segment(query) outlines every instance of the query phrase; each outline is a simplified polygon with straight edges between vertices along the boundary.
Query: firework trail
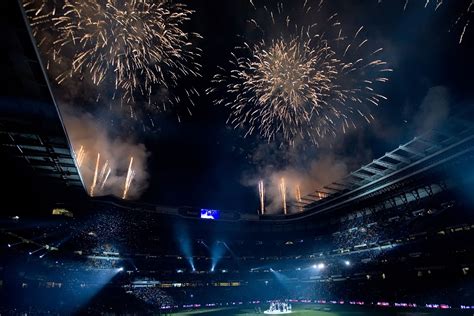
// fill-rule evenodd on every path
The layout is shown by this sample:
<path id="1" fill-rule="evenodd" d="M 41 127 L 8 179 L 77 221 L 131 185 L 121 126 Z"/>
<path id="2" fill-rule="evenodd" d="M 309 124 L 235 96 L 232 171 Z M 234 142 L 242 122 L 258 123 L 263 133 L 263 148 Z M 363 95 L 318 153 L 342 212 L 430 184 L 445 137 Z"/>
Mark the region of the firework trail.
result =
<path id="1" fill-rule="evenodd" d="M 102 181 L 104 178 L 108 168 L 109 161 L 107 159 L 101 169 L 100 176 L 99 174 L 99 179 L 103 179 L 98 182 L 102 182 Z"/>
<path id="2" fill-rule="evenodd" d="M 297 202 L 301 203 L 302 201 L 300 186 L 301 185 L 296 185 L 295 194 L 295 198 Z M 303 209 L 301 205 L 298 206 L 300 212 L 304 210 Z"/>
<path id="3" fill-rule="evenodd" d="M 388 81 L 383 72 L 391 71 L 382 60 L 377 57 L 381 49 L 367 51 L 367 39 L 362 38 L 362 28 L 357 31 L 353 37 L 343 36 L 341 25 L 336 19 L 336 13 L 323 20 L 322 26 L 316 23 L 301 26 L 293 24 L 292 17 L 283 15 L 283 4 L 279 3 L 276 12 L 266 9 L 271 20 L 268 24 L 260 23 L 255 20 L 250 21 L 257 31 L 262 33 L 260 40 L 252 44 L 246 42 L 241 46 L 236 48 L 229 63 L 230 69 L 221 68 L 213 78 L 211 88 L 207 89 L 208 94 L 224 89 L 223 97 L 216 98 L 215 104 L 227 106 L 232 110 L 227 122 L 235 128 L 244 128 L 246 136 L 256 133 L 269 142 L 274 141 L 292 145 L 298 139 L 308 139 L 317 145 L 318 139 L 329 135 L 335 135 L 341 131 L 345 133 L 348 128 L 357 126 L 357 116 L 367 121 L 373 120 L 369 105 L 377 105 L 384 97 L 376 92 L 377 84 Z M 280 34 L 269 36 L 265 33 L 265 24 L 280 29 Z M 301 9 L 307 18 L 313 9 L 305 2 Z M 324 1 L 320 1 L 315 14 L 321 13 Z"/>
<path id="4" fill-rule="evenodd" d="M 111 0 L 65 0 L 63 6 L 53 5 L 53 9 L 43 5 L 46 0 L 25 0 L 25 7 L 29 8 L 30 21 L 38 28 L 43 28 L 46 34 L 55 33 L 49 36 L 55 38 L 52 44 L 53 49 L 47 52 L 50 59 L 64 61 L 68 61 L 67 69 L 56 76 L 57 83 L 61 83 L 68 78 L 75 76 L 81 79 L 87 79 L 97 86 L 104 84 L 112 85 L 125 103 L 134 103 L 136 97 L 148 99 L 150 108 L 154 105 L 162 111 L 168 102 L 175 104 L 181 100 L 178 96 L 170 97 L 170 90 L 177 88 L 181 78 L 200 77 L 201 65 L 195 61 L 200 55 L 200 50 L 194 47 L 192 41 L 201 37 L 196 33 L 188 33 L 183 30 L 184 23 L 190 20 L 193 11 L 183 4 L 177 4 L 170 0 L 133 0 L 129 1 Z M 183 95 L 189 98 L 199 93 L 193 88 L 188 88 Z M 151 104 L 157 95 L 161 104 Z M 168 98 L 160 98 L 164 93 Z"/>
<path id="5" fill-rule="evenodd" d="M 86 152 L 84 148 L 85 147 L 81 145 L 78 153 L 76 157 L 77 157 L 77 163 L 79 168 L 81 167 L 83 163 L 87 153 Z"/>
<path id="6" fill-rule="evenodd" d="M 463 40 L 465 33 L 468 27 L 470 22 L 470 18 L 471 18 L 474 11 L 474 0 L 471 0 L 465 12 L 460 15 L 456 21 L 455 24 L 459 24 L 463 19 L 465 16 L 466 18 L 466 20 L 463 27 L 459 40 L 459 44 L 461 44 Z"/>
<path id="7" fill-rule="evenodd" d="M 282 201 L 283 209 L 284 214 L 287 215 L 287 211 L 286 194 L 286 185 L 285 180 L 286 179 L 282 178 L 280 180 L 280 193 Z"/>
<path id="8" fill-rule="evenodd" d="M 260 180 L 258 184 L 259 193 L 260 205 L 261 214 L 264 215 L 265 209 L 265 191 L 264 184 L 263 180 Z"/>
<path id="9" fill-rule="evenodd" d="M 99 183 L 101 183 L 100 187 L 101 191 L 104 188 L 109 176 L 111 172 L 111 168 L 109 166 L 109 162 L 107 159 L 106 161 L 102 167 L 99 179 Z"/>
<path id="10" fill-rule="evenodd" d="M 100 169 L 100 161 L 101 155 L 99 151 L 96 159 L 92 182 L 89 191 L 90 195 L 93 196 L 98 192 L 96 192 L 97 184 L 100 184 L 100 191 L 103 191 L 104 188 L 110 175 L 112 170 L 109 165 L 109 160 L 106 160 Z M 79 150 L 77 156 L 78 167 L 81 169 L 84 164 L 87 152 L 85 151 L 85 147 L 81 145 Z"/>
<path id="11" fill-rule="evenodd" d="M 469 0 L 465 2 L 467 2 L 466 9 L 461 13 L 459 15 L 454 23 L 454 25 L 462 24 L 463 25 L 459 39 L 458 43 L 461 44 L 463 40 L 466 31 L 470 23 L 470 20 L 474 11 L 474 0 Z M 435 6 L 434 11 L 439 10 L 437 9 L 446 2 L 443 0 L 437 0 L 433 1 L 429 0 L 425 0 L 424 8 L 427 8 L 433 2 Z M 403 10 L 405 11 L 409 3 L 409 0 L 405 0 L 404 6 Z M 379 0 L 378 3 L 382 3 L 382 0 Z M 454 3 L 454 1 L 451 2 Z"/>
<path id="12" fill-rule="evenodd" d="M 107 181 L 109 177 L 111 172 L 111 168 L 109 168 L 103 179 L 101 186 L 101 190 L 103 190 Z"/>
<path id="13" fill-rule="evenodd" d="M 127 174 L 125 181 L 124 191 L 123 192 L 122 199 L 126 199 L 129 190 L 135 174 L 135 172 L 132 168 L 133 162 L 133 157 L 131 157 L 128 169 Z"/>
<path id="14" fill-rule="evenodd" d="M 100 153 L 98 153 L 97 156 L 94 172 L 94 174 L 92 184 L 90 188 L 90 196 L 94 197 L 94 193 L 97 182 L 98 174 L 100 159 Z"/>

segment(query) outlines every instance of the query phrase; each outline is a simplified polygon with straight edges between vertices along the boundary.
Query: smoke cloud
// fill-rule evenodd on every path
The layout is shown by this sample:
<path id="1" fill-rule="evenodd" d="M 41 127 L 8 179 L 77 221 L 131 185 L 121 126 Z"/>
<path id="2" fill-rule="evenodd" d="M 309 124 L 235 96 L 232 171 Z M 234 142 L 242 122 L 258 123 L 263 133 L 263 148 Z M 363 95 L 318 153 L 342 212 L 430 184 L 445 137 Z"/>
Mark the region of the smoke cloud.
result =
<path id="1" fill-rule="evenodd" d="M 350 172 L 371 159 L 372 153 L 363 143 L 356 143 L 354 151 L 354 154 L 338 153 L 339 148 L 318 148 L 315 160 L 307 157 L 301 157 L 298 153 L 298 149 L 291 150 L 284 153 L 285 159 L 280 159 L 287 162 L 286 166 L 278 163 L 277 154 L 267 146 L 259 148 L 253 157 L 258 165 L 263 165 L 265 161 L 270 162 L 264 167 L 259 170 L 257 174 L 245 175 L 241 181 L 243 185 L 255 188 L 257 197 L 259 181 L 263 181 L 265 190 L 265 214 L 282 214 L 283 210 L 283 201 L 280 186 L 283 177 L 286 185 L 286 197 L 288 213 L 295 213 L 302 210 L 295 202 L 298 200 L 298 188 L 302 197 L 312 193 L 342 178 Z M 323 194 L 317 195 L 321 198 L 326 196 Z M 340 147 L 346 147 L 342 142 Z"/>
<path id="2" fill-rule="evenodd" d="M 133 139 L 114 135 L 104 127 L 108 125 L 88 113 L 79 112 L 67 107 L 62 112 L 66 129 L 73 147 L 83 180 L 89 194 L 96 196 L 113 195 L 123 198 L 131 158 L 133 157 L 132 169 L 133 173 L 129 174 L 130 186 L 126 198 L 131 199 L 138 198 L 148 185 L 147 158 L 149 154 L 143 144 L 135 143 Z"/>
<path id="3" fill-rule="evenodd" d="M 417 133 L 421 133 L 434 128 L 438 126 L 449 116 L 450 108 L 450 96 L 447 88 L 443 86 L 435 86 L 430 88 L 427 93 L 422 102 L 418 111 L 414 117 L 414 121 L 416 125 L 416 129 Z"/>

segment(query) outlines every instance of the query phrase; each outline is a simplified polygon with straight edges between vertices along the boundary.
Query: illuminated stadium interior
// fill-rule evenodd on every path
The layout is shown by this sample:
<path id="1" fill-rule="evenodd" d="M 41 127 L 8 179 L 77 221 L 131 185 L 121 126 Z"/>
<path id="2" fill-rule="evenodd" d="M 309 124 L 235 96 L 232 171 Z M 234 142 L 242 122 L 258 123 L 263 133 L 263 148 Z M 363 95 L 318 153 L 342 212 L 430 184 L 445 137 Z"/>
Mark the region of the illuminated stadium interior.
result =
<path id="1" fill-rule="evenodd" d="M 1 0 L 3 38 L 0 107 L 0 164 L 3 183 L 0 222 L 0 315 L 126 315 L 230 315 L 285 314 L 327 316 L 386 315 L 470 315 L 474 314 L 474 153 L 473 29 L 469 24 L 474 8 L 472 0 L 451 2 L 430 0 L 419 3 L 414 0 L 310 1 L 225 0 L 220 2 L 163 0 Z"/>

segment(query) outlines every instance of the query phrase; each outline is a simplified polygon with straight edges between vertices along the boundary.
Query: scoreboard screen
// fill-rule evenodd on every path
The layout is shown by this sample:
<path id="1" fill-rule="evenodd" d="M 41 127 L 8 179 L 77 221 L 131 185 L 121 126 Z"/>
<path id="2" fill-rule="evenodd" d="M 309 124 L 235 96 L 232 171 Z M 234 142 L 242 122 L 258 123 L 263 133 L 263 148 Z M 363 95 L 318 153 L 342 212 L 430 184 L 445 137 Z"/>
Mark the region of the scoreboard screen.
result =
<path id="1" fill-rule="evenodd" d="M 205 219 L 210 219 L 214 220 L 219 219 L 220 215 L 220 211 L 216 210 L 206 209 L 201 209 L 200 218 Z"/>

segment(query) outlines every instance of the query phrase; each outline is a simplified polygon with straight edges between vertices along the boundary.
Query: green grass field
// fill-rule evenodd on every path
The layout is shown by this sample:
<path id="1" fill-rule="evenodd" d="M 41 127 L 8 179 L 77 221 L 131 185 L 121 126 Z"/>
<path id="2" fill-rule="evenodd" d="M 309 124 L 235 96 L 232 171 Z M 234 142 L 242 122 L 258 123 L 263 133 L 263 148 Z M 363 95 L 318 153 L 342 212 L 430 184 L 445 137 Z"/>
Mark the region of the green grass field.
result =
<path id="1" fill-rule="evenodd" d="M 407 309 L 400 309 L 380 308 L 376 309 L 364 307 L 340 306 L 328 306 L 306 305 L 299 305 L 294 306 L 292 316 L 305 316 L 309 315 L 314 316 L 431 316 L 444 315 L 449 316 L 474 315 L 473 312 L 454 310 L 442 311 L 438 310 L 434 311 Z M 216 316 L 241 315 L 254 316 L 265 316 L 265 314 L 256 314 L 252 308 L 216 308 L 214 309 L 203 309 L 192 311 L 173 313 L 170 315 L 183 315 Z"/>

